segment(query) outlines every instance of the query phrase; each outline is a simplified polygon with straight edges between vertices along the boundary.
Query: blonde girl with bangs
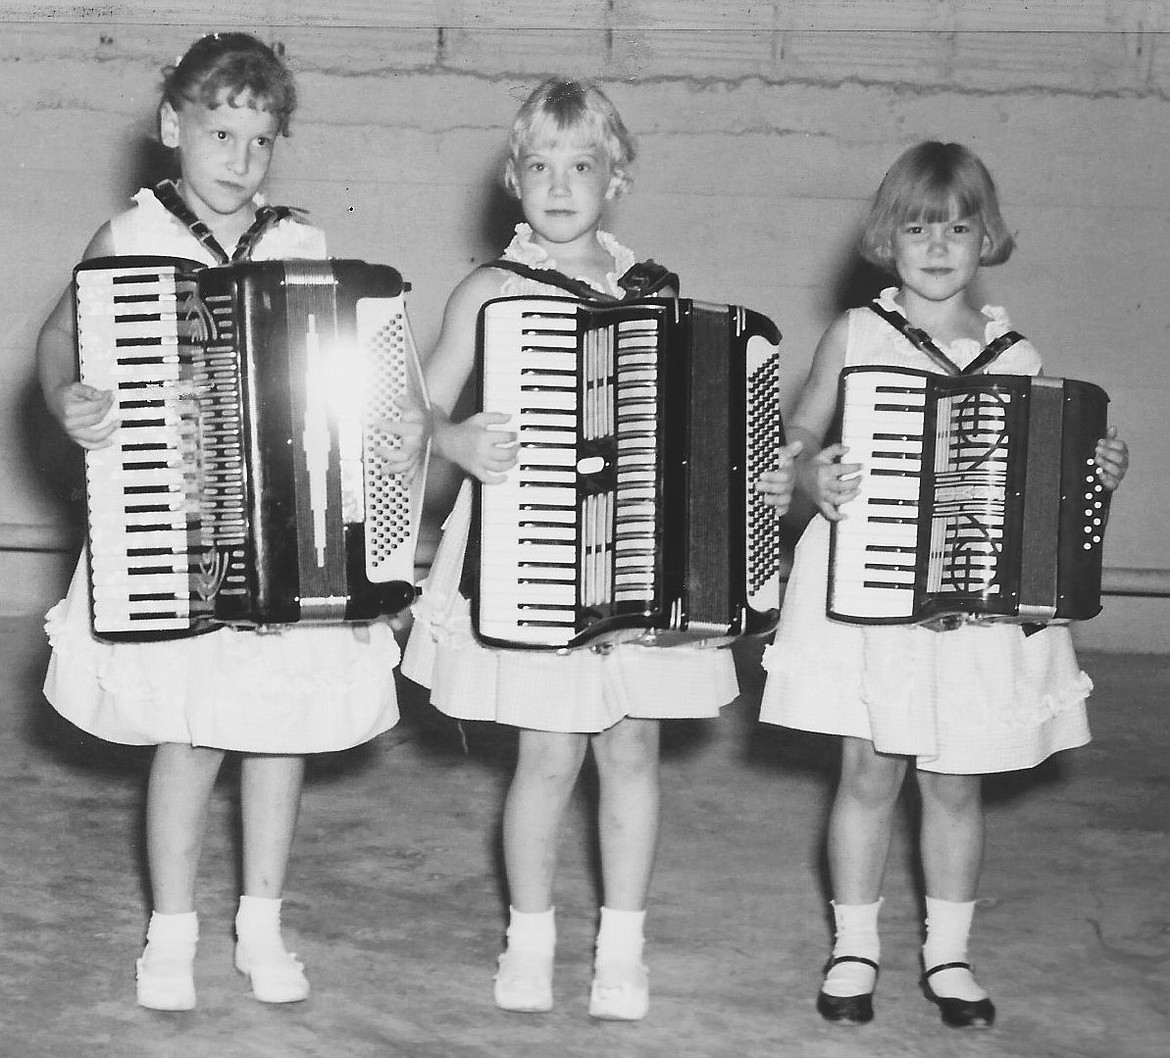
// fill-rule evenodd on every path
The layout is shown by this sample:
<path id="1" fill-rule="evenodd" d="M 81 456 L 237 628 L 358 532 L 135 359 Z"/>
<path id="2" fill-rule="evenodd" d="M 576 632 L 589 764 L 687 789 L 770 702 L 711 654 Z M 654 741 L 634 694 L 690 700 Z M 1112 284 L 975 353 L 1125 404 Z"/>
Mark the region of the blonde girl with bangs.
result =
<path id="1" fill-rule="evenodd" d="M 591 750 L 599 780 L 599 830 L 603 894 L 588 1014 L 614 1020 L 640 1020 L 649 1008 L 649 982 L 643 958 L 643 925 L 659 827 L 659 730 L 662 719 L 714 716 L 739 693 L 733 660 L 728 651 L 617 645 L 607 649 L 580 648 L 561 652 L 487 648 L 472 636 L 468 600 L 458 593 L 471 515 L 470 477 L 490 488 L 516 463 L 516 426 L 489 406 L 458 423 L 449 417 L 474 368 L 477 314 L 486 300 L 507 295 L 567 295 L 595 301 L 678 292 L 675 277 L 636 256 L 600 226 L 608 203 L 631 188 L 635 144 L 612 103 L 596 85 L 555 77 L 536 88 L 521 107 L 512 126 L 504 179 L 525 217 L 501 258 L 471 273 L 450 294 L 440 336 L 426 368 L 435 449 L 468 474 L 425 583 L 404 660 L 403 674 L 430 688 L 434 706 L 454 719 L 494 721 L 520 729 L 518 760 L 504 806 L 503 845 L 510 904 L 507 944 L 495 976 L 494 1001 L 503 1010 L 533 1013 L 551 1010 L 555 939 L 553 890 L 565 814 L 587 753 Z M 791 475 L 782 470 L 760 489 L 782 513 L 791 494 Z"/>
<path id="2" fill-rule="evenodd" d="M 1068 628 L 1052 625 L 1028 634 L 1018 624 L 967 622 L 951 627 L 844 624 L 825 616 L 830 523 L 848 517 L 866 467 L 849 461 L 847 449 L 826 436 L 837 411 L 838 378 L 846 366 L 878 365 L 942 371 L 935 351 L 962 370 L 1002 337 L 994 373 L 1038 374 L 1041 356 L 1026 338 L 1011 343 L 1010 323 L 1004 309 L 972 303 L 972 284 L 982 267 L 1007 261 L 1014 244 L 1000 213 L 995 186 L 984 164 L 964 145 L 931 141 L 915 145 L 898 158 L 880 185 L 861 234 L 860 253 L 898 278 L 872 305 L 850 310 L 831 324 L 816 349 L 809 377 L 785 428 L 805 446 L 796 461 L 797 486 L 809 496 L 817 510 L 799 542 L 775 643 L 765 652 L 766 682 L 760 714 L 761 722 L 841 737 L 841 774 L 829 820 L 828 854 L 836 939 L 816 1007 L 829 1022 L 854 1026 L 871 1020 L 880 955 L 877 921 L 894 813 L 907 770 L 914 772 L 921 801 L 919 844 L 926 908 L 922 988 L 950 1027 L 990 1028 L 996 1009 L 966 959 L 983 847 L 982 774 L 1031 768 L 1053 754 L 1088 742 L 1085 701 L 1092 684 L 1078 666 Z M 1111 426 L 1096 448 L 1097 473 L 1107 490 L 1116 490 L 1128 466 L 1128 450 Z"/>

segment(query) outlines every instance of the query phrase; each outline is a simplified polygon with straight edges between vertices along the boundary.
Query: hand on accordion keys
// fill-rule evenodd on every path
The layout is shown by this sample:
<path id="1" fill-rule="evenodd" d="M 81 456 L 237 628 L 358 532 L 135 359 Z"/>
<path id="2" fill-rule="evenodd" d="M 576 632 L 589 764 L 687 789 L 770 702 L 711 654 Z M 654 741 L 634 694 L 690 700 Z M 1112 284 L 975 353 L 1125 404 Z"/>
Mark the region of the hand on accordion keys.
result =
<path id="1" fill-rule="evenodd" d="M 840 521 L 848 516 L 839 509 L 845 504 L 858 496 L 861 486 L 863 468 L 860 463 L 845 463 L 840 460 L 850 450 L 842 444 L 834 444 L 825 448 L 812 459 L 812 478 L 809 491 L 819 511 L 830 521 Z"/>
<path id="2" fill-rule="evenodd" d="M 113 393 L 75 381 L 61 386 L 50 392 L 47 400 L 50 410 L 71 440 L 83 448 L 90 450 L 105 447 L 111 443 L 111 437 L 121 423 L 116 415 Z"/>
<path id="3" fill-rule="evenodd" d="M 511 420 L 511 415 L 499 412 L 484 411 L 476 413 L 458 423 L 436 419 L 436 451 L 485 484 L 497 484 L 505 481 L 505 475 L 518 461 L 518 434 L 514 430 L 496 429 Z"/>
<path id="4" fill-rule="evenodd" d="M 804 447 L 800 441 L 794 441 L 781 448 L 777 454 L 776 467 L 763 473 L 755 484 L 755 488 L 762 496 L 764 503 L 775 508 L 778 516 L 786 513 L 791 503 L 796 478 L 795 459 Z"/>

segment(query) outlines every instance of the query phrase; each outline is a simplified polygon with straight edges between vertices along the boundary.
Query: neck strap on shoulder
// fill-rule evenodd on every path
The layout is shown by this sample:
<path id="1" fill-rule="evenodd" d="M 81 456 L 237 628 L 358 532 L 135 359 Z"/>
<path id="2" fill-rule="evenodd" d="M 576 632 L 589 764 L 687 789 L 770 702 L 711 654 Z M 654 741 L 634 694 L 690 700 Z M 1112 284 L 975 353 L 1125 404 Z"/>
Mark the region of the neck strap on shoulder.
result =
<path id="1" fill-rule="evenodd" d="M 937 346 L 926 332 L 913 326 L 902 314 L 892 311 L 876 299 L 866 306 L 897 330 L 946 373 L 954 376 L 975 374 L 984 370 L 1009 348 L 1023 339 L 1023 335 L 1013 330 L 1006 332 L 986 345 L 973 361 L 964 368 L 960 368 Z"/>
<path id="2" fill-rule="evenodd" d="M 679 283 L 678 276 L 652 260 L 636 263 L 617 281 L 624 294 L 619 298 L 597 290 L 586 282 L 569 276 L 557 270 L 536 268 L 503 258 L 499 258 L 480 267 L 502 269 L 540 283 L 557 287 L 583 300 L 610 303 L 651 296 L 668 287 L 677 294 Z"/>
<path id="3" fill-rule="evenodd" d="M 185 226 L 190 233 L 207 248 L 219 264 L 248 259 L 254 247 L 265 232 L 285 218 L 297 215 L 301 212 L 290 207 L 265 205 L 258 208 L 253 222 L 240 238 L 230 256 L 220 244 L 204 221 L 198 218 L 183 199 L 174 182 L 170 180 L 163 180 L 152 189 L 160 203 Z"/>

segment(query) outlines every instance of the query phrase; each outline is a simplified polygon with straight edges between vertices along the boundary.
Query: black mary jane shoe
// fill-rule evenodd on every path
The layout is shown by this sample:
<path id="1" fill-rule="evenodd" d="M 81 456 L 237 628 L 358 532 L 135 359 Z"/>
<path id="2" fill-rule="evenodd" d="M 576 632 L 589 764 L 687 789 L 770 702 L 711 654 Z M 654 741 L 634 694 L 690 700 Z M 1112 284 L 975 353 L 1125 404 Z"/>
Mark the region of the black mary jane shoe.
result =
<path id="1" fill-rule="evenodd" d="M 845 997 L 829 995 L 822 990 L 817 994 L 816 1009 L 827 1022 L 848 1026 L 857 1026 L 865 1024 L 873 1020 L 872 992 Z M 869 966 L 877 972 L 880 966 L 874 961 L 863 957 L 846 955 L 833 958 L 826 967 L 826 973 L 839 963 L 848 962 L 858 962 Z"/>
<path id="2" fill-rule="evenodd" d="M 947 969 L 971 969 L 970 963 L 962 962 L 951 962 L 938 965 L 926 971 L 922 981 L 922 987 L 927 999 L 937 1006 L 944 1024 L 956 1028 L 988 1029 L 993 1026 L 996 1014 L 995 1006 L 989 998 L 972 1001 L 954 997 L 948 997 L 937 995 L 930 986 L 929 979 L 934 974 Z"/>

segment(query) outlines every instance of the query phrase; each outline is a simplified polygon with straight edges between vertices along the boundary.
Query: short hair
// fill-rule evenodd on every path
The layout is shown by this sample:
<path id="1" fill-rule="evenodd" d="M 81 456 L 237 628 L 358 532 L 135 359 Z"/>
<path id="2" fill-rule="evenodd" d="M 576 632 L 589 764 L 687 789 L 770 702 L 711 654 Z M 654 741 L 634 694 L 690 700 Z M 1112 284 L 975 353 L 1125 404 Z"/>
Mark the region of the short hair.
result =
<path id="1" fill-rule="evenodd" d="M 556 132 L 576 133 L 605 150 L 618 182 L 615 193 L 624 194 L 634 182 L 631 169 L 636 153 L 636 143 L 613 104 L 594 82 L 555 77 L 546 80 L 536 87 L 521 106 L 513 122 L 509 138 L 509 166 L 505 175 L 505 184 L 513 194 L 517 194 L 514 171 L 525 150 Z"/>
<path id="2" fill-rule="evenodd" d="M 1014 248 L 1014 241 L 1001 216 L 994 182 L 985 165 L 971 150 L 960 144 L 926 140 L 906 150 L 894 163 L 885 175 L 873 200 L 859 240 L 859 251 L 867 261 L 887 269 L 893 268 L 892 240 L 895 229 L 916 219 L 931 224 L 978 214 L 991 246 L 979 258 L 982 265 L 1005 263 Z"/>
<path id="3" fill-rule="evenodd" d="M 277 120 L 279 134 L 288 135 L 291 117 L 297 105 L 296 91 L 292 74 L 274 50 L 250 34 L 238 32 L 210 34 L 195 42 L 174 66 L 165 67 L 161 101 L 170 104 L 177 112 L 186 101 L 214 108 L 224 99 L 230 106 L 250 106 L 273 113 Z"/>

